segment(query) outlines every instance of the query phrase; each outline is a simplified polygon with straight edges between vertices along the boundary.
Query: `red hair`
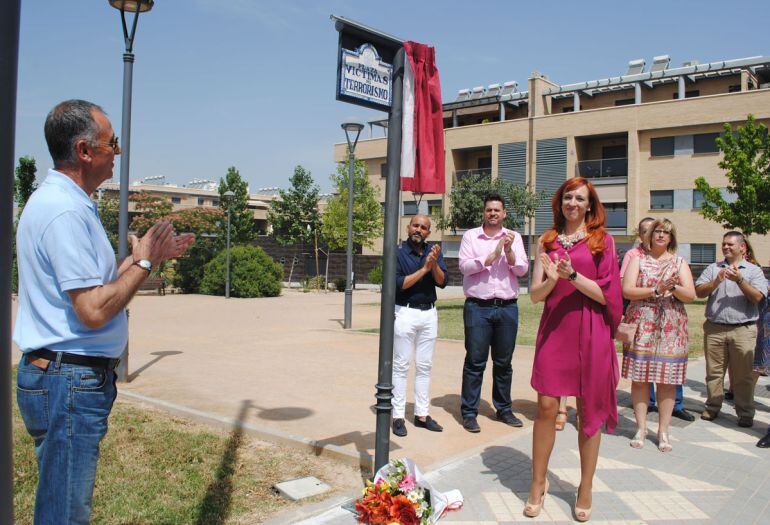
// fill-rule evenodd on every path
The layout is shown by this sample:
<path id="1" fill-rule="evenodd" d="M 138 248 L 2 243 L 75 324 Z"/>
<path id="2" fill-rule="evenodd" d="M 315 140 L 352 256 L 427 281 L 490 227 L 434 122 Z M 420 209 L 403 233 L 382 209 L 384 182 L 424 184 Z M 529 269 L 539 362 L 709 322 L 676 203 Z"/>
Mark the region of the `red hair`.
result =
<path id="1" fill-rule="evenodd" d="M 593 185 L 586 179 L 582 177 L 576 177 L 567 180 L 561 185 L 552 198 L 551 204 L 554 220 L 553 226 L 542 235 L 542 243 L 548 251 L 555 249 L 554 242 L 559 234 L 564 228 L 566 224 L 566 219 L 562 211 L 562 201 L 564 193 L 575 190 L 583 186 L 588 189 L 589 203 L 585 218 L 585 222 L 587 241 L 591 253 L 595 255 L 605 250 L 605 234 L 606 214 Z"/>

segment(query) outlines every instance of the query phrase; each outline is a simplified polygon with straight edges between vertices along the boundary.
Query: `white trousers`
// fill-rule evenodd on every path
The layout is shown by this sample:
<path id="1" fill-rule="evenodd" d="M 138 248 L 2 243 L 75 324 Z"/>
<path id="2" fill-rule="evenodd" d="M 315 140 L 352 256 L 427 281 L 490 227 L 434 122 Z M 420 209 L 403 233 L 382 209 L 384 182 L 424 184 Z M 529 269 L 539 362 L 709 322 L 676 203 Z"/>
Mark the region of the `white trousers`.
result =
<path id="1" fill-rule="evenodd" d="M 430 375 L 437 331 L 437 310 L 433 308 L 425 311 L 396 305 L 395 310 L 393 365 L 392 373 L 393 393 L 393 419 L 405 418 L 406 390 L 407 376 L 410 364 L 414 356 L 415 364 L 415 381 L 414 390 L 415 402 L 414 415 L 420 417 L 428 416 L 430 397 L 429 398 Z"/>

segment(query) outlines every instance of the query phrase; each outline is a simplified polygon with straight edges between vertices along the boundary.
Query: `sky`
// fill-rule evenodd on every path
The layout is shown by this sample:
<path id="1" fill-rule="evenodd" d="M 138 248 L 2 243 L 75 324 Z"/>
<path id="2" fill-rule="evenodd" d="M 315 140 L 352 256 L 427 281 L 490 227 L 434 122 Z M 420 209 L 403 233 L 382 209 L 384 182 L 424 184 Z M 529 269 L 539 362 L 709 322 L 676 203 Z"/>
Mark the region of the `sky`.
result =
<path id="1" fill-rule="evenodd" d="M 386 114 L 335 100 L 337 36 L 330 14 L 341 15 L 401 38 L 435 46 L 444 102 L 454 100 L 459 89 L 516 80 L 523 91 L 530 73 L 537 70 L 561 85 L 624 74 L 629 60 L 644 58 L 649 66 L 654 55 L 669 54 L 674 67 L 691 58 L 704 62 L 770 54 L 764 23 L 770 13 L 770 1 L 720 1 L 566 2 L 393 0 L 389 2 L 270 0 L 157 0 L 151 12 L 140 15 L 134 50 L 130 180 L 163 174 L 168 182 L 182 185 L 195 178 L 218 180 L 234 165 L 253 191 L 263 187 L 286 187 L 296 165 L 309 169 L 324 192 L 331 190 L 329 175 L 335 170 L 332 144 L 346 140 L 339 124 L 352 115 L 365 121 L 386 118 Z M 119 13 L 105 0 L 23 0 L 21 16 L 15 157 L 26 155 L 36 158 L 39 178 L 52 166 L 42 133 L 46 113 L 61 100 L 80 97 L 104 107 L 118 136 L 121 126 L 124 45 Z M 115 177 L 119 178 L 119 164 L 116 160 Z"/>

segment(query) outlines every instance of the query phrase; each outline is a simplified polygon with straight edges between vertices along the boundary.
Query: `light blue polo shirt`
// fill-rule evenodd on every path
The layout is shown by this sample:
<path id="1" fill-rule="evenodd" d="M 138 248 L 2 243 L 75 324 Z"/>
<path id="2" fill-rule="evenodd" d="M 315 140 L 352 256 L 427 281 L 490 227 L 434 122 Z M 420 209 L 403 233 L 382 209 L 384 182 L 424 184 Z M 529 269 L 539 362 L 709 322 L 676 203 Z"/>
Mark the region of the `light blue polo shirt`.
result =
<path id="1" fill-rule="evenodd" d="M 70 177 L 50 169 L 47 178 L 32 195 L 24 208 L 17 230 L 17 252 L 19 276 L 19 305 L 13 339 L 23 352 L 44 348 L 76 354 L 116 358 L 120 356 L 127 342 L 128 330 L 125 309 L 99 329 L 93 330 L 82 324 L 75 313 L 67 291 L 106 284 L 117 280 L 117 267 L 115 255 L 98 215 L 97 205 Z"/>

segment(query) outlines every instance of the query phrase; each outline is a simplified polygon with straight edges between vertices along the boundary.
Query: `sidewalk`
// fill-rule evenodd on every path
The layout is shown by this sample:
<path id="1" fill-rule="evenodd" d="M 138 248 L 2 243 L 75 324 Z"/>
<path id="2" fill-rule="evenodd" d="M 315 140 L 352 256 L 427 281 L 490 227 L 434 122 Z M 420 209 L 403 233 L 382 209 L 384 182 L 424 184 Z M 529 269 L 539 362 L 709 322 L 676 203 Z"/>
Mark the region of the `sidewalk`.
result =
<path id="1" fill-rule="evenodd" d="M 699 420 L 688 424 L 675 418 L 672 422 L 671 438 L 675 450 L 664 455 L 656 449 L 657 414 L 651 414 L 648 429 L 648 438 L 642 450 L 631 449 L 628 443 L 636 428 L 631 408 L 620 408 L 620 424 L 613 435 L 604 435 L 594 488 L 592 524 L 662 525 L 671 524 L 757 525 L 770 523 L 770 451 L 754 447 L 756 442 L 765 432 L 770 421 L 770 380 L 761 377 L 757 390 L 757 412 L 754 429 L 737 428 L 733 406 L 727 405 L 714 423 Z M 439 490 L 460 489 L 465 497 L 465 506 L 440 521 L 457 525 L 486 525 L 516 523 L 573 523 L 572 509 L 580 475 L 574 413 L 570 413 L 570 425 L 558 435 L 549 469 L 550 491 L 540 516 L 533 520 L 522 515 L 531 479 L 531 428 L 525 433 L 511 433 L 510 437 L 429 473 L 428 478 Z M 300 523 L 304 525 L 352 525 L 356 521 L 351 513 L 340 508 L 335 500 L 336 506 L 303 521 L 300 512 L 277 517 L 267 523 Z M 685 389 L 685 405 L 698 414 L 705 399 L 703 392 L 704 362 L 698 359 L 688 367 L 688 376 L 693 378 Z M 620 406 L 629 405 L 630 395 L 620 392 Z"/>

